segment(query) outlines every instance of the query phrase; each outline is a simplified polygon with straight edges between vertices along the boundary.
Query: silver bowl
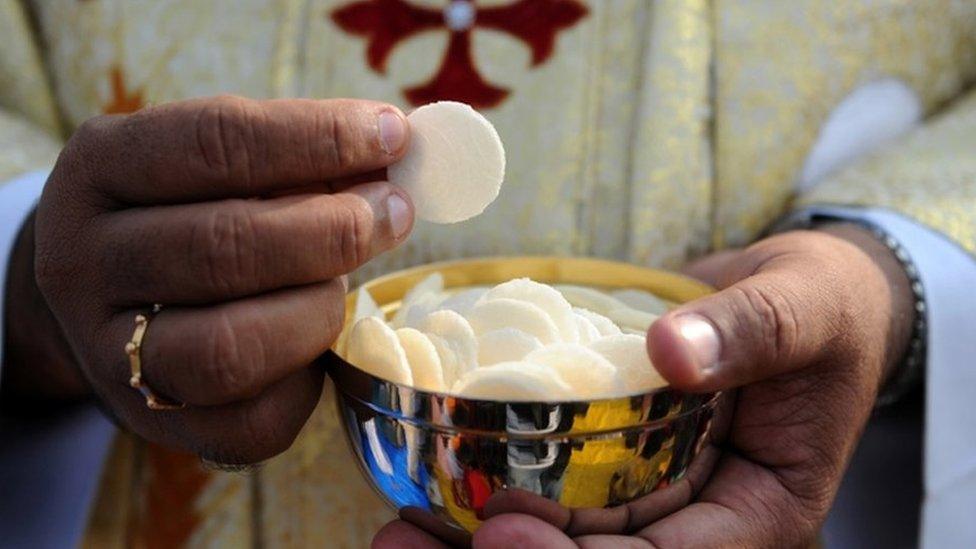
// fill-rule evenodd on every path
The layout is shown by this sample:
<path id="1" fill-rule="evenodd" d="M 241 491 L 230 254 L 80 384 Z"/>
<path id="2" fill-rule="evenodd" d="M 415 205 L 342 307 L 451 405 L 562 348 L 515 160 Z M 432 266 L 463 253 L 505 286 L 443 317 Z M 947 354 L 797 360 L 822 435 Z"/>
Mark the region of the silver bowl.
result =
<path id="1" fill-rule="evenodd" d="M 467 399 L 448 394 L 419 391 L 370 375 L 331 352 L 327 360 L 337 391 L 337 406 L 353 452 L 371 486 L 396 510 L 412 509 L 447 525 L 473 532 L 480 524 L 491 499 L 516 488 L 570 509 L 605 509 L 631 503 L 667 487 L 684 476 L 698 456 L 709 431 L 718 394 L 688 394 L 668 388 L 608 400 L 553 402 L 509 402 Z M 522 275 L 547 283 L 583 284 L 599 288 L 643 288 L 675 304 L 709 294 L 710 288 L 679 275 L 607 261 L 569 258 L 522 257 L 467 260 L 429 265 L 379 278 L 365 285 L 387 313 L 394 311 L 407 289 L 434 270 L 443 273 L 448 288 L 499 283 Z M 354 310 L 355 291 L 349 298 L 347 310 Z"/>

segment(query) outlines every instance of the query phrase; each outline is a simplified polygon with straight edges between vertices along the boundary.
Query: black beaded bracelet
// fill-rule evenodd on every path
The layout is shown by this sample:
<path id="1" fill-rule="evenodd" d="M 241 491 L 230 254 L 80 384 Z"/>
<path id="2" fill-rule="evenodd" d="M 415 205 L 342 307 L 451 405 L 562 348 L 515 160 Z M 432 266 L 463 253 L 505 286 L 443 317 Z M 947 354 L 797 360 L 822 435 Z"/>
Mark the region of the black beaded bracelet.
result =
<path id="1" fill-rule="evenodd" d="M 810 229 L 825 223 L 847 222 L 856 224 L 868 230 L 893 253 L 903 268 L 910 285 L 914 300 L 914 316 L 909 343 L 905 355 L 879 393 L 876 402 L 876 407 L 882 407 L 896 402 L 918 385 L 924 372 L 927 350 L 927 307 L 923 285 L 917 269 L 906 249 L 892 236 L 879 226 L 861 219 L 827 215 L 808 211 L 794 213 L 774 224 L 767 234 L 796 229 Z"/>
<path id="2" fill-rule="evenodd" d="M 854 222 L 871 231 L 879 241 L 889 248 L 901 264 L 908 279 L 914 299 L 914 316 L 909 344 L 904 357 L 880 392 L 876 402 L 877 407 L 886 406 L 897 401 L 915 387 L 922 378 L 927 351 L 927 307 L 923 285 L 916 267 L 907 251 L 897 240 L 877 225 L 860 221 Z"/>

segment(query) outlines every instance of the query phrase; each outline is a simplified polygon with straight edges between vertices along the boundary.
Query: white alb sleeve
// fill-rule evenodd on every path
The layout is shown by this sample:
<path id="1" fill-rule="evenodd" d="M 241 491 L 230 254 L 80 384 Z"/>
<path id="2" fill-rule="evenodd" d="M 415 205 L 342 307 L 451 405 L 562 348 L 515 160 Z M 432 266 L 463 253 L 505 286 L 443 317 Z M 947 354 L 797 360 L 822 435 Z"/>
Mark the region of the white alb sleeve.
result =
<path id="1" fill-rule="evenodd" d="M 35 206 L 41 195 L 48 174 L 45 170 L 25 174 L 0 186 L 0 337 L 4 332 L 4 320 L 5 316 L 3 308 L 5 303 L 6 280 L 11 254 L 16 240 L 25 221 Z M 3 347 L 0 343 L 0 367 L 3 363 Z"/>
<path id="2" fill-rule="evenodd" d="M 976 414 L 973 410 L 973 397 L 976 393 L 976 291 L 976 259 L 945 236 L 900 214 L 885 209 L 830 207 L 813 207 L 797 213 L 806 216 L 812 215 L 866 222 L 879 227 L 895 239 L 909 254 L 923 284 L 927 309 L 927 339 L 924 451 L 924 497 L 922 512 L 920 544 L 924 548 L 959 547 L 976 547 L 976 521 L 973 514 L 976 509 Z"/>
<path id="3" fill-rule="evenodd" d="M 92 404 L 77 406 L 58 414 L 34 419 L 8 418 L 0 416 L 0 484 L 3 488 L 0 497 L 0 546 L 47 548 L 79 546 L 97 489 L 100 475 L 115 429 Z M 22 226 L 40 198 L 48 172 L 31 172 L 0 186 L 0 336 L 3 329 L 6 278 L 11 251 Z M 2 364 L 2 345 L 0 345 L 0 364 Z"/>

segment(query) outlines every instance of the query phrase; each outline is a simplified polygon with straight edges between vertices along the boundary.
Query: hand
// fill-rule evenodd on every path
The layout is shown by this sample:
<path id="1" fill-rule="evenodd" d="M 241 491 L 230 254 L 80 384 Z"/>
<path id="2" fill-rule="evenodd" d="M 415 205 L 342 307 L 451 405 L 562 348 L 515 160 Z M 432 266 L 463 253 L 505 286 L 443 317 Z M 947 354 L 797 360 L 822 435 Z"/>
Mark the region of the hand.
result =
<path id="1" fill-rule="evenodd" d="M 625 509 L 569 511 L 541 498 L 509 495 L 484 509 L 489 518 L 473 536 L 474 547 L 772 547 L 808 546 L 815 538 L 831 504 L 848 461 L 888 372 L 904 351 L 913 317 L 911 292 L 899 262 L 868 232 L 850 225 L 836 225 L 814 232 L 792 232 L 769 238 L 745 250 L 721 252 L 691 266 L 689 272 L 723 289 L 714 295 L 684 305 L 662 317 L 649 330 L 648 343 L 653 362 L 673 386 L 690 391 L 727 391 L 712 445 L 705 448 L 705 460 L 716 463 L 710 478 L 693 471 L 668 497 L 653 495 Z M 399 547 L 429 547 L 445 538 L 422 520 L 404 516 L 379 532 L 373 547 L 393 547 L 392 540 L 400 539 Z"/>
<path id="2" fill-rule="evenodd" d="M 408 196 L 382 179 L 384 168 L 401 156 L 409 136 L 403 113 L 391 106 L 367 101 L 253 100 L 225 97 L 174 103 L 145 109 L 129 116 L 96 117 L 82 125 L 61 153 L 36 212 L 36 284 L 64 332 L 63 348 L 70 348 L 86 379 L 107 407 L 125 424 L 149 440 L 189 450 L 216 462 L 238 464 L 257 462 L 286 450 L 319 400 L 324 371 L 311 365 L 334 341 L 342 325 L 346 273 L 403 241 L 412 227 L 413 211 Z M 129 367 L 123 348 L 132 335 L 134 318 L 155 303 L 167 306 L 150 323 L 141 354 L 145 382 L 153 391 L 187 404 L 185 410 L 149 411 L 143 397 L 128 385 Z"/>

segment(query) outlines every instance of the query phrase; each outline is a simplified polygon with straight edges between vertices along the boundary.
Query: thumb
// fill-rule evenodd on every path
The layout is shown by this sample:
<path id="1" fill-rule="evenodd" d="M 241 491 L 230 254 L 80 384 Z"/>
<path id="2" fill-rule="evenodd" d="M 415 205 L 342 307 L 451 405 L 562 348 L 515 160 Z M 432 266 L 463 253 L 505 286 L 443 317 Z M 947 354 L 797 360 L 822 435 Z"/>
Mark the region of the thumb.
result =
<path id="1" fill-rule="evenodd" d="M 712 391 L 736 387 L 802 367 L 817 359 L 839 332 L 837 322 L 841 300 L 834 298 L 830 276 L 816 260 L 797 253 L 760 264 L 753 275 L 734 282 L 720 292 L 686 304 L 664 315 L 650 327 L 647 340 L 652 363 L 675 388 L 696 391 Z"/>

